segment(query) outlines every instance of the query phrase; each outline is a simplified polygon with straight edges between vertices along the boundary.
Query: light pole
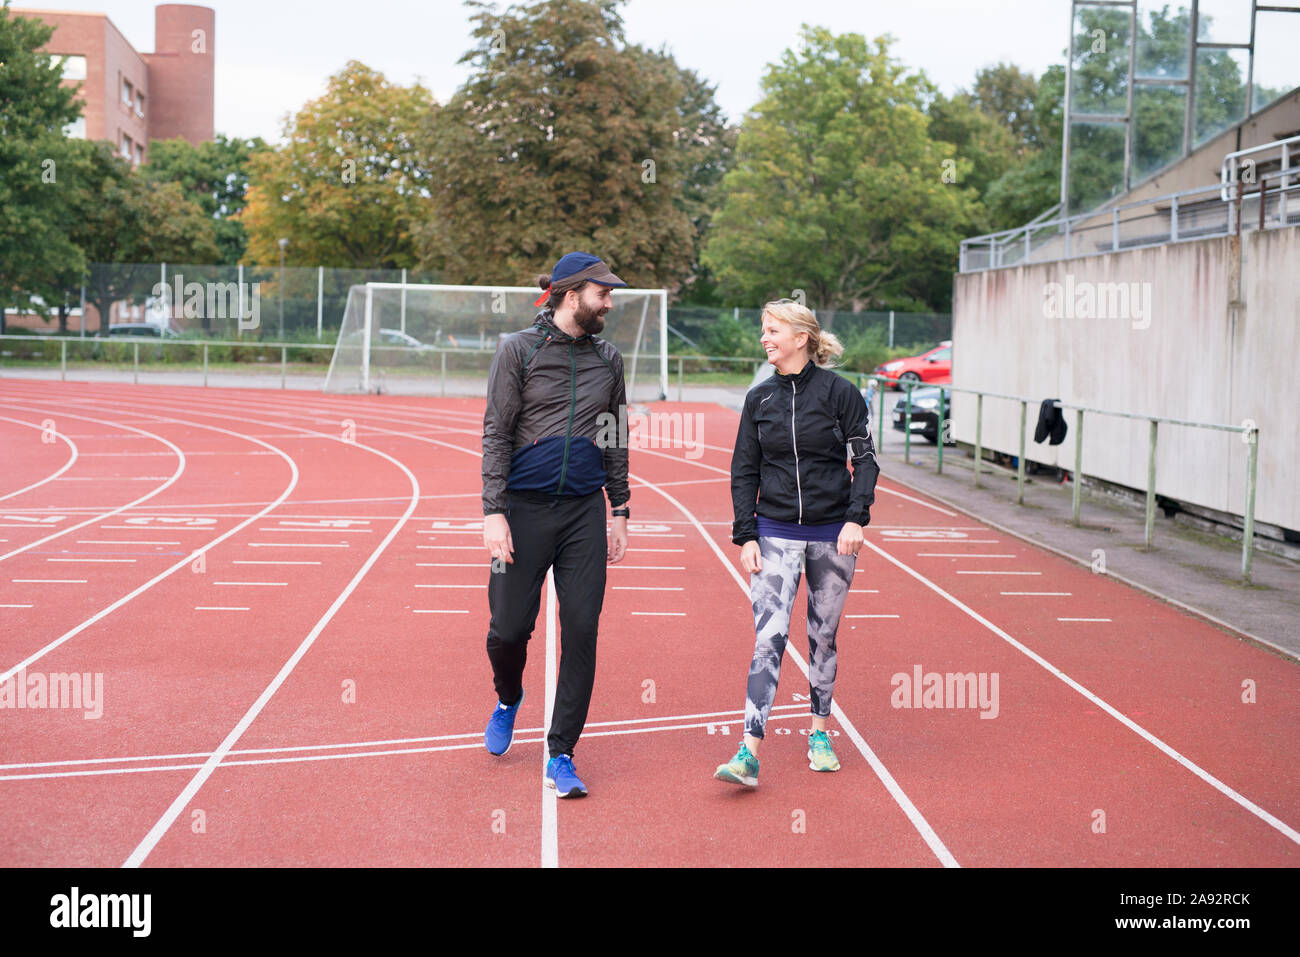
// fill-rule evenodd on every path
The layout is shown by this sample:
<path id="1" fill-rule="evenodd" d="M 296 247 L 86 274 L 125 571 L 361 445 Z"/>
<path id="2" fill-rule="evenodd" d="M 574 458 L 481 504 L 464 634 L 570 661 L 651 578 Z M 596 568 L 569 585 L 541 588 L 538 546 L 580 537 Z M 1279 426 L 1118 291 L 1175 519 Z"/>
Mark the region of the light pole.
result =
<path id="1" fill-rule="evenodd" d="M 284 338 L 284 299 L 285 295 L 284 278 L 284 273 L 285 255 L 289 242 L 288 238 L 280 238 L 278 242 L 280 253 L 279 300 L 279 337 L 282 342 Z"/>

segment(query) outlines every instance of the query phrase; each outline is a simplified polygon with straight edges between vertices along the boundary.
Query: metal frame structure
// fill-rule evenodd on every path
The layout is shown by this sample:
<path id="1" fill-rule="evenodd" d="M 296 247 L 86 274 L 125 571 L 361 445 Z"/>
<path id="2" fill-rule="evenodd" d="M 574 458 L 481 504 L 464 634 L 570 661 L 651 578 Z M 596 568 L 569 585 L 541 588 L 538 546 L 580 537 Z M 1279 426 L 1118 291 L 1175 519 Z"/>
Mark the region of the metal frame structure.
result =
<path id="1" fill-rule="evenodd" d="M 1138 76 L 1136 72 L 1137 50 L 1138 0 L 1071 0 L 1069 41 L 1067 49 L 1062 159 L 1061 206 L 1063 212 L 1069 215 L 1070 164 L 1072 129 L 1074 122 L 1123 124 L 1125 129 L 1124 167 L 1121 192 L 1128 192 L 1134 185 L 1132 178 L 1134 147 L 1134 95 L 1137 87 L 1173 87 L 1185 90 L 1182 154 L 1173 163 L 1185 158 L 1194 148 L 1194 126 L 1196 103 L 1196 69 L 1199 51 L 1209 49 L 1246 50 L 1248 55 L 1244 120 L 1253 114 L 1255 45 L 1258 14 L 1262 12 L 1300 13 L 1300 8 L 1292 6 L 1274 6 L 1251 0 L 1250 40 L 1244 43 L 1237 43 L 1199 40 L 1201 0 L 1184 0 L 1190 7 L 1187 72 L 1185 79 Z M 1091 114 L 1074 112 L 1072 100 L 1075 56 L 1075 29 L 1080 9 L 1090 7 L 1129 10 L 1129 39 L 1126 108 L 1124 114 Z"/>

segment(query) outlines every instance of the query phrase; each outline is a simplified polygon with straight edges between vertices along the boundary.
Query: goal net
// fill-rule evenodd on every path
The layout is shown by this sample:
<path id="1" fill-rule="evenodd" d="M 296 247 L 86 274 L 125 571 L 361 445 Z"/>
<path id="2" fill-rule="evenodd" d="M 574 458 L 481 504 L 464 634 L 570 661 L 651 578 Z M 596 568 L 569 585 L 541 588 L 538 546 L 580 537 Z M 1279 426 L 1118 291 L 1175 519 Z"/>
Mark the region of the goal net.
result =
<path id="1" fill-rule="evenodd" d="M 324 389 L 328 392 L 385 392 L 442 395 L 486 395 L 487 375 L 495 353 L 505 335 L 529 328 L 538 310 L 533 304 L 541 292 L 538 288 L 371 283 L 351 287 Z M 665 290 L 615 289 L 600 337 L 616 345 L 623 357 L 629 403 L 656 401 L 667 397 L 667 314 Z"/>

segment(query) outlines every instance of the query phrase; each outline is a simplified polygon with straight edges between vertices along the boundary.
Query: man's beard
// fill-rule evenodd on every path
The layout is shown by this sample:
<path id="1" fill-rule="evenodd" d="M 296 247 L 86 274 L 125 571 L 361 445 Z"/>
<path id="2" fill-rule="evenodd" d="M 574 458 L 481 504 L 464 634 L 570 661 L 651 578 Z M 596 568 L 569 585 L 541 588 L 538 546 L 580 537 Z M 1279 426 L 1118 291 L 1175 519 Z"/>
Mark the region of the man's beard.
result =
<path id="1" fill-rule="evenodd" d="M 575 309 L 574 316 L 575 321 L 584 334 L 595 335 L 601 332 L 605 326 L 604 315 L 607 310 L 598 307 L 592 308 L 580 302 Z"/>

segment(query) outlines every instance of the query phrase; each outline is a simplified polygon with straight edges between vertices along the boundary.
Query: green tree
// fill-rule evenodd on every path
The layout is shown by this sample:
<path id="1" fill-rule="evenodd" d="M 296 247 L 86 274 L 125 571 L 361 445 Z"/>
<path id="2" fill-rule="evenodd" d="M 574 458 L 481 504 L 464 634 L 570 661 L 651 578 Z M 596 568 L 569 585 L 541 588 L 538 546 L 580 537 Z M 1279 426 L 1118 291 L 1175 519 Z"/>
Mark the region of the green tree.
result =
<path id="1" fill-rule="evenodd" d="M 1009 63 L 1001 63 L 978 70 L 971 96 L 972 104 L 983 112 L 997 119 L 1014 137 L 1024 150 L 1043 145 L 1038 139 L 1039 130 L 1035 114 L 1035 108 L 1038 96 L 1038 83 L 1032 75 Z"/>
<path id="2" fill-rule="evenodd" d="M 906 300 L 941 308 L 948 303 L 958 243 L 978 217 L 975 192 L 959 182 L 971 173 L 973 163 L 930 135 L 925 107 L 934 89 L 922 73 L 910 74 L 888 53 L 892 38 L 880 37 L 871 45 L 859 34 L 832 35 L 829 30 L 803 26 L 799 50 L 785 50 L 778 64 L 770 64 L 762 80 L 763 98 L 742 124 L 733 170 L 724 178 L 725 203 L 715 218 L 703 255 L 732 303 L 752 304 L 803 289 L 809 306 L 827 311 Z"/>
<path id="3" fill-rule="evenodd" d="M 212 222 L 213 237 L 219 252 L 217 263 L 224 265 L 239 264 L 248 245 L 245 225 L 237 217 L 244 207 L 249 180 L 249 163 L 252 156 L 270 149 L 261 138 L 242 140 L 218 135 L 215 140 L 194 145 L 181 138 L 150 142 L 149 161 L 142 171 L 149 180 L 160 183 L 173 182 L 180 184 L 183 194 L 197 205 Z"/>
<path id="4" fill-rule="evenodd" d="M 390 82 L 380 73 L 356 61 L 351 61 L 330 79 L 326 95 L 305 105 L 284 127 L 285 145 L 279 149 L 253 153 L 248 161 L 250 182 L 244 209 L 233 216 L 248 232 L 247 257 L 259 265 L 279 262 L 279 238 L 289 238 L 286 262 L 341 267 L 403 268 L 413 265 L 412 229 L 427 218 L 432 167 L 416 133 L 437 107 L 430 93 L 418 84 L 408 88 Z"/>
<path id="5" fill-rule="evenodd" d="M 961 181 L 963 185 L 974 189 L 977 195 L 983 196 L 989 185 L 1018 164 L 1024 149 L 1011 128 L 992 113 L 984 111 L 970 94 L 961 92 L 949 98 L 939 93 L 929 107 L 931 137 L 953 145 L 957 156 L 967 158 L 971 164 L 970 173 Z M 982 217 L 979 228 L 994 228 Z"/>
<path id="6" fill-rule="evenodd" d="M 72 215 L 67 184 L 69 149 L 62 129 L 81 115 L 74 89 L 61 86 L 62 62 L 40 52 L 54 31 L 40 21 L 11 14 L 7 0 L 0 8 L 0 335 L 5 331 L 6 308 L 30 306 L 35 295 L 47 304 L 63 300 L 60 287 L 74 280 L 84 264 L 65 232 Z"/>
<path id="7" fill-rule="evenodd" d="M 494 4 L 470 1 L 476 46 L 460 58 L 473 65 L 471 75 L 425 130 L 441 182 L 435 190 L 433 215 L 420 229 L 421 265 L 443 269 L 452 282 L 517 284 L 546 269 L 566 250 L 583 249 L 603 257 L 629 284 L 674 287 L 692 275 L 694 219 L 703 217 L 707 184 L 696 197 L 686 190 L 693 172 L 709 172 L 718 161 L 713 141 L 722 119 L 710 107 L 711 93 L 673 64 L 668 56 L 625 45 L 619 7 L 624 0 L 553 0 L 496 11 Z"/>
<path id="8" fill-rule="evenodd" d="M 101 333 L 108 330 L 111 303 L 126 299 L 142 300 L 159 277 L 158 262 L 213 262 L 219 255 L 208 219 L 196 204 L 185 198 L 178 182 L 155 183 L 133 168 L 107 142 L 80 142 L 70 181 L 76 217 L 69 238 L 83 251 L 88 262 L 101 265 L 89 271 L 86 296 L 98 309 Z"/>

